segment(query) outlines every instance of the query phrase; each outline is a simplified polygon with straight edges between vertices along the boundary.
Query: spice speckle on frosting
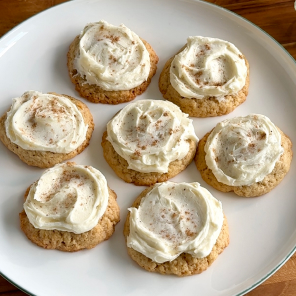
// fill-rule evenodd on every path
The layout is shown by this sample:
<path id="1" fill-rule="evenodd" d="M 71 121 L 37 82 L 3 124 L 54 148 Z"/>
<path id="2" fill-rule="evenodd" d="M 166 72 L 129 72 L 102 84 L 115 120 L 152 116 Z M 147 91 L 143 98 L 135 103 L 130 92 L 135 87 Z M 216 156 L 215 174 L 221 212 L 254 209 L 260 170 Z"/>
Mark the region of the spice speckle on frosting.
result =
<path id="1" fill-rule="evenodd" d="M 192 120 L 175 105 L 169 102 L 153 100 L 144 100 L 132 103 L 123 108 L 107 125 L 108 140 L 120 156 L 127 160 L 130 168 L 143 172 L 167 172 L 169 163 L 177 159 L 182 159 L 188 152 L 189 148 L 188 139 L 198 141 L 192 124 Z"/>

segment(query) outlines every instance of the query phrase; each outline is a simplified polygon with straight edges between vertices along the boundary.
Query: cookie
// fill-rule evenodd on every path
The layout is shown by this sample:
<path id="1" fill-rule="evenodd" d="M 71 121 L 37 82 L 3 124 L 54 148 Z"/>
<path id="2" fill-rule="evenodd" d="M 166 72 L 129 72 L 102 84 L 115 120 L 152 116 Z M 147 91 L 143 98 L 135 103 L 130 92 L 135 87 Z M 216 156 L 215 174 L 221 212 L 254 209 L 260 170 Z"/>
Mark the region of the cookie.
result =
<path id="1" fill-rule="evenodd" d="M 126 182 L 138 185 L 148 186 L 158 182 L 163 182 L 175 176 L 182 171 L 190 164 L 194 157 L 196 150 L 198 139 L 195 134 L 192 122 L 177 106 L 169 102 L 154 100 L 143 100 L 129 104 L 124 108 L 108 123 L 107 128 L 102 137 L 102 145 L 105 160 L 118 176 Z"/>
<path id="2" fill-rule="evenodd" d="M 36 166 L 42 168 L 48 168 L 53 166 L 58 163 L 72 158 L 83 151 L 89 144 L 94 128 L 94 124 L 92 115 L 87 106 L 80 101 L 70 96 L 53 93 L 44 94 L 34 91 L 30 91 L 23 94 L 23 96 L 15 99 L 11 109 L 0 118 L 0 138 L 5 146 L 19 157 L 22 161 L 31 166 Z M 11 123 L 14 118 L 17 118 L 18 125 Z"/>
<path id="3" fill-rule="evenodd" d="M 157 69 L 158 57 L 149 43 L 144 40 L 139 38 L 136 34 L 123 25 L 116 27 L 103 21 L 96 23 L 88 24 L 80 35 L 76 37 L 70 46 L 67 56 L 67 65 L 70 78 L 79 94 L 84 98 L 94 103 L 117 104 L 131 101 L 137 96 L 143 93 L 149 85 Z M 88 39 L 95 40 L 90 44 Z"/>
<path id="4" fill-rule="evenodd" d="M 223 192 L 234 192 L 237 196 L 254 197 L 268 193 L 280 183 L 288 172 L 289 171 L 293 153 L 292 152 L 292 143 L 289 137 L 282 132 L 278 127 L 273 126 L 270 130 L 280 135 L 279 147 L 280 151 L 277 157 L 270 158 L 273 152 L 269 151 L 261 157 L 262 163 L 266 163 L 268 165 L 272 164 L 267 174 L 262 173 L 260 172 L 266 170 L 254 165 L 254 177 L 251 176 L 251 172 L 245 172 L 245 179 L 251 179 L 251 184 L 236 184 L 232 179 L 236 179 L 228 176 L 228 178 L 233 184 L 225 184 L 226 181 L 221 176 L 215 175 L 208 165 L 206 159 L 207 152 L 205 152 L 205 147 L 211 132 L 207 133 L 199 142 L 197 152 L 195 159 L 195 163 L 198 170 L 199 170 L 204 181 L 216 189 Z M 260 147 L 260 141 L 262 141 L 266 138 L 265 131 L 261 128 L 258 129 L 259 124 L 256 128 L 258 130 L 257 137 L 259 137 L 259 143 L 250 141 L 247 145 L 248 149 L 258 149 L 260 154 L 264 149 Z M 215 162 L 220 163 L 219 155 L 217 155 Z M 229 168 L 237 163 L 234 161 L 228 165 Z M 244 162 L 247 167 L 247 161 L 249 161 L 249 157 L 248 156 Z M 242 177 L 240 182 L 244 182 L 244 177 Z M 256 157 L 251 155 L 250 159 Z M 230 132 L 227 137 L 231 137 Z M 271 149 L 275 152 L 275 147 Z M 234 142 L 239 143 L 235 139 Z"/>
<path id="5" fill-rule="evenodd" d="M 187 44 L 174 56 L 167 61 L 159 77 L 159 88 L 164 98 L 174 103 L 180 107 L 182 111 L 194 117 L 210 117 L 228 114 L 245 101 L 248 94 L 249 82 L 249 63 L 243 54 L 232 44 L 223 40 L 196 36 L 197 37 L 189 37 Z M 215 45 L 216 41 L 230 51 L 226 54 Z M 233 72 L 239 73 L 235 76 Z M 211 57 L 215 54 L 215 58 Z"/>
<path id="6" fill-rule="evenodd" d="M 128 254 L 138 265 L 148 271 L 164 274 L 173 274 L 179 276 L 186 276 L 200 273 L 206 270 L 214 261 L 218 256 L 229 244 L 229 233 L 227 220 L 221 211 L 223 222 L 217 233 L 218 237 L 214 240 L 213 245 L 209 250 L 207 255 L 201 258 L 197 258 L 191 254 L 184 252 L 179 254 L 174 260 L 158 263 L 142 253 L 142 252 L 136 250 L 132 247 L 127 247 Z M 147 198 L 155 186 L 148 188 L 141 193 L 134 202 L 132 207 L 138 209 L 143 199 Z M 132 211 L 130 208 L 124 227 L 124 235 L 127 242 L 128 243 L 131 230 L 131 219 Z M 171 219 L 177 219 L 178 215 L 172 211 L 167 212 L 163 211 L 164 214 L 169 213 Z M 167 229 L 160 229 L 158 236 L 160 233 L 164 237 L 170 237 L 167 233 Z M 193 236 L 194 231 L 192 228 L 189 232 L 188 228 L 186 232 L 189 236 Z M 184 215 L 186 220 L 193 216 L 190 215 L 185 210 Z M 165 221 L 156 221 L 158 225 L 162 224 Z M 153 249 L 152 243 L 148 242 L 146 243 Z M 153 209 L 146 211 L 150 214 Z M 146 237 L 149 236 L 149 228 Z M 157 204 L 152 206 L 157 208 Z M 180 220 L 184 219 L 181 215 Z M 161 248 L 163 250 L 169 247 Z M 173 240 L 175 236 L 171 236 Z M 186 185 L 182 185 L 186 188 Z M 174 225 L 173 223 L 168 225 Z M 157 242 L 156 246 L 158 246 Z"/>
<path id="7" fill-rule="evenodd" d="M 70 252 L 78 251 L 82 249 L 89 249 L 94 247 L 103 241 L 109 239 L 115 230 L 115 225 L 120 221 L 120 211 L 116 199 L 117 198 L 116 193 L 107 186 L 106 182 L 102 185 L 106 190 L 107 198 L 104 211 L 98 221 L 90 230 L 81 232 L 81 229 L 86 220 L 90 219 L 90 217 L 81 222 L 81 225 L 78 224 L 78 233 L 75 233 L 75 228 L 72 229 L 73 231 L 67 231 L 56 229 L 52 226 L 53 222 L 47 223 L 49 228 L 54 228 L 52 229 L 43 229 L 35 227 L 30 221 L 29 219 L 32 215 L 28 216 L 24 209 L 19 215 L 21 228 L 29 240 L 30 240 L 37 245 L 46 249 L 55 249 Z M 30 195 L 32 190 L 38 191 L 32 187 L 36 186 L 33 183 L 27 190 L 25 196 L 25 202 Z M 67 202 L 72 204 L 70 192 L 67 192 L 68 195 L 64 202 L 64 206 Z M 74 167 L 74 163 L 66 163 L 62 166 Z M 72 178 L 78 180 L 77 174 L 72 174 Z M 58 225 L 57 228 L 61 227 L 57 221 L 53 221 Z M 42 204 L 46 208 L 46 202 Z M 55 216 L 50 219 L 57 219 Z M 29 213 L 33 210 L 29 209 Z M 82 178 L 81 177 L 79 181 L 80 183 Z M 57 203 L 55 207 L 59 206 Z M 63 227 L 70 227 L 67 225 Z M 33 223 L 35 223 L 33 217 Z"/>

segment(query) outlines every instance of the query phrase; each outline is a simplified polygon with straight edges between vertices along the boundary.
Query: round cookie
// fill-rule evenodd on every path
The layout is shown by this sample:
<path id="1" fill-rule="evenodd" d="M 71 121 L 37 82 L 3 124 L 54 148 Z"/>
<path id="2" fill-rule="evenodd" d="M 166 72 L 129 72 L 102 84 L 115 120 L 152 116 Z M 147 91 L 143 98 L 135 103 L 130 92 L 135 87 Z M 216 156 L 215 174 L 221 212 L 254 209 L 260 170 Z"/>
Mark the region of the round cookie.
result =
<path id="1" fill-rule="evenodd" d="M 166 62 L 164 67 L 160 75 L 159 80 L 159 88 L 164 98 L 174 103 L 179 106 L 182 111 L 188 114 L 193 117 L 208 117 L 219 116 L 227 114 L 233 111 L 234 109 L 245 101 L 248 94 L 249 83 L 249 64 L 246 58 L 243 56 L 239 57 L 245 61 L 247 68 L 247 75 L 246 79 L 245 84 L 241 90 L 234 94 L 226 95 L 222 100 L 218 100 L 215 96 L 206 96 L 202 98 L 191 98 L 185 97 L 179 94 L 176 89 L 172 85 L 170 79 L 170 72 L 171 64 L 175 57 L 174 55 Z M 184 50 L 185 46 L 177 53 L 178 54 Z"/>
<path id="2" fill-rule="evenodd" d="M 79 154 L 88 146 L 94 129 L 94 123 L 92 115 L 87 106 L 82 102 L 70 96 L 57 94 L 53 92 L 47 93 L 59 96 L 62 96 L 68 99 L 73 103 L 74 103 L 83 116 L 84 122 L 88 127 L 85 140 L 81 145 L 74 150 L 68 153 L 56 153 L 48 151 L 27 150 L 14 143 L 8 138 L 6 134 L 5 123 L 7 116 L 7 111 L 0 119 L 0 139 L 6 147 L 18 156 L 22 161 L 31 166 L 36 166 L 42 168 L 47 168 L 51 167 L 60 162 L 70 159 Z"/>
<path id="3" fill-rule="evenodd" d="M 72 232 L 53 230 L 36 229 L 30 222 L 24 210 L 19 215 L 21 229 L 30 240 L 37 245 L 46 249 L 55 249 L 70 252 L 78 251 L 82 249 L 91 249 L 101 242 L 110 238 L 115 230 L 115 225 L 120 221 L 119 212 L 119 208 L 116 199 L 117 197 L 114 191 L 108 187 L 109 193 L 109 197 L 107 209 L 95 227 L 88 231 L 80 234 L 76 234 Z M 27 198 L 30 188 L 28 188 L 25 195 L 25 199 Z"/>
<path id="4" fill-rule="evenodd" d="M 107 128 L 103 135 L 101 144 L 103 148 L 104 158 L 117 175 L 126 182 L 138 185 L 144 185 L 148 186 L 158 182 L 163 182 L 173 177 L 185 169 L 192 161 L 196 152 L 198 138 L 196 136 L 192 122 L 188 115 L 182 112 L 179 107 L 170 102 L 161 100 L 138 100 L 127 105 L 114 116 L 107 124 Z"/>
<path id="5" fill-rule="evenodd" d="M 186 168 L 190 164 L 194 157 L 196 152 L 196 142 L 190 139 L 189 138 L 188 142 L 190 146 L 188 154 L 184 158 L 180 160 L 176 160 L 170 163 L 167 173 L 152 172 L 148 173 L 139 172 L 135 170 L 128 168 L 128 164 L 126 160 L 119 155 L 115 150 L 112 145 L 107 139 L 107 131 L 105 131 L 103 135 L 101 144 L 103 148 L 104 157 L 108 164 L 115 171 L 116 175 L 128 183 L 133 183 L 140 186 L 149 186 L 156 183 L 161 182 L 167 181 L 168 179 L 172 178 L 178 174 Z"/>
<path id="6" fill-rule="evenodd" d="M 76 91 L 84 98 L 94 103 L 114 104 L 118 104 L 131 101 L 137 96 L 141 94 L 146 90 L 150 83 L 152 78 L 155 74 L 157 69 L 158 57 L 153 49 L 149 43 L 142 39 L 141 39 L 149 54 L 150 60 L 150 71 L 147 79 L 139 85 L 128 90 L 106 90 L 96 84 L 92 84 L 88 83 L 86 79 L 80 75 L 74 65 L 75 58 L 78 54 L 79 48 L 80 36 L 77 36 L 71 44 L 67 56 L 67 63 L 69 75 L 72 82 L 75 86 Z"/>
<path id="7" fill-rule="evenodd" d="M 173 274 L 179 276 L 187 276 L 191 275 L 198 274 L 206 270 L 214 261 L 218 256 L 229 244 L 229 233 L 227 220 L 224 214 L 223 225 L 221 231 L 215 244 L 211 252 L 207 257 L 201 258 L 195 258 L 189 254 L 183 253 L 171 262 L 157 263 L 152 260 L 141 253 L 131 248 L 127 247 L 128 254 L 137 264 L 146 270 L 151 272 L 155 272 L 163 274 Z M 149 187 L 142 192 L 133 203 L 132 207 L 138 208 L 143 197 L 145 197 L 154 187 Z M 130 213 L 128 213 L 125 223 L 124 228 L 124 235 L 126 240 L 129 235 L 130 231 Z"/>
<path id="8" fill-rule="evenodd" d="M 282 132 L 279 128 L 277 128 L 281 135 L 281 145 L 284 149 L 284 151 L 280 158 L 276 163 L 274 168 L 271 173 L 266 176 L 262 181 L 246 186 L 230 186 L 222 183 L 218 181 L 211 170 L 207 165 L 205 159 L 206 154 L 204 150 L 205 145 L 209 136 L 211 132 L 208 133 L 199 141 L 197 151 L 195 158 L 195 163 L 198 170 L 199 170 L 204 181 L 216 189 L 223 192 L 233 192 L 239 196 L 250 197 L 254 197 L 259 196 L 265 194 L 269 192 L 279 184 L 283 179 L 287 173 L 289 171 L 293 153 L 292 152 L 292 143 L 289 137 Z"/>

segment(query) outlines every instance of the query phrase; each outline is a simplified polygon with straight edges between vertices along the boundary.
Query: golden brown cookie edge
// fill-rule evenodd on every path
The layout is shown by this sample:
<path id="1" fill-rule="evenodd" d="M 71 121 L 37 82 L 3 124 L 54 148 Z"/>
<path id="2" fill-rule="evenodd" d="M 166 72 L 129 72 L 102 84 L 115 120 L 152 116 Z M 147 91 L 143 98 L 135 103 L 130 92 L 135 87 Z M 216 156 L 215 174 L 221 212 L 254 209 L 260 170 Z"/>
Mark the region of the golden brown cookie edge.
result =
<path id="1" fill-rule="evenodd" d="M 190 146 L 189 151 L 185 157 L 180 160 L 176 160 L 170 163 L 168 173 L 162 173 L 154 172 L 148 173 L 138 172 L 132 169 L 128 169 L 128 165 L 127 161 L 118 154 L 115 150 L 112 145 L 107 139 L 107 131 L 105 131 L 103 135 L 101 144 L 103 149 L 103 154 L 105 159 L 108 164 L 116 174 L 119 177 L 123 180 L 128 183 L 133 183 L 140 186 L 149 186 L 157 183 L 166 181 L 172 178 L 184 170 L 191 163 L 194 158 L 196 151 L 197 145 L 195 141 L 190 139 L 188 141 Z"/>
<path id="2" fill-rule="evenodd" d="M 88 128 L 85 141 L 78 147 L 75 150 L 68 153 L 57 153 L 46 151 L 26 150 L 15 144 L 7 137 L 5 127 L 5 123 L 7 116 L 7 111 L 0 119 L 0 139 L 5 146 L 11 151 L 19 157 L 22 161 L 31 166 L 35 166 L 41 168 L 48 168 L 53 166 L 61 162 L 72 158 L 81 153 L 89 144 L 94 128 L 94 124 L 93 117 L 88 107 L 84 103 L 79 100 L 67 95 L 61 94 L 61 95 L 54 92 L 48 92 L 51 94 L 59 96 L 63 96 L 71 100 L 71 102 L 75 104 L 81 113 L 85 122 L 88 126 Z"/>
<path id="3" fill-rule="evenodd" d="M 185 113 L 189 114 L 189 116 L 202 118 L 207 117 L 211 117 L 225 115 L 231 112 L 245 101 L 248 94 L 248 90 L 250 82 L 249 73 L 249 64 L 246 58 L 244 57 L 247 67 L 248 71 L 245 84 L 243 88 L 236 94 L 232 95 L 227 95 L 223 100 L 219 101 L 214 97 L 207 97 L 202 99 L 190 98 L 186 98 L 181 96 L 173 87 L 170 82 L 170 66 L 175 56 L 175 55 L 166 62 L 164 67 L 160 75 L 159 80 L 159 87 L 160 91 L 165 99 L 170 101 L 179 106 L 181 110 Z M 186 47 L 182 47 L 182 49 L 175 54 L 177 54 L 182 51 Z"/>
<path id="4" fill-rule="evenodd" d="M 163 274 L 171 274 L 176 275 L 180 277 L 198 274 L 204 271 L 216 260 L 218 256 L 229 244 L 229 231 L 227 219 L 224 214 L 224 219 L 221 231 L 215 244 L 211 252 L 207 257 L 203 258 L 194 258 L 189 254 L 183 253 L 171 262 L 158 263 L 154 262 L 149 258 L 137 251 L 131 248 L 127 247 L 127 251 L 129 256 L 141 267 L 148 271 Z M 140 204 L 142 198 L 146 196 L 153 188 L 153 186 L 145 189 L 136 199 L 131 206 L 138 208 Z M 128 236 L 130 232 L 130 213 L 128 213 L 124 226 L 123 232 L 126 242 Z"/>
<path id="5" fill-rule="evenodd" d="M 157 69 L 157 64 L 159 59 L 157 55 L 149 43 L 145 40 L 141 39 L 149 53 L 150 59 L 150 71 L 147 80 L 138 86 L 129 90 L 113 91 L 107 91 L 96 85 L 92 84 L 88 84 L 86 80 L 78 74 L 76 69 L 74 67 L 73 62 L 78 50 L 79 42 L 79 34 L 70 45 L 69 50 L 67 56 L 67 61 L 68 73 L 72 82 L 75 86 L 76 91 L 84 98 L 93 103 L 114 104 L 112 105 L 128 102 L 132 100 L 137 96 L 143 93 L 147 88 L 151 82 L 152 78 L 155 74 Z"/>
<path id="6" fill-rule="evenodd" d="M 115 226 L 120 220 L 120 210 L 116 200 L 117 196 L 115 192 L 108 187 L 109 195 L 108 205 L 104 214 L 94 228 L 86 232 L 80 234 L 76 234 L 72 232 L 53 230 L 36 229 L 30 222 L 24 210 L 19 214 L 21 231 L 22 230 L 29 240 L 38 246 L 47 249 L 54 249 L 67 252 L 75 252 L 84 249 L 89 249 L 93 248 L 102 242 L 109 239 L 115 231 Z M 25 193 L 25 200 L 29 192 L 30 186 Z"/>
<path id="7" fill-rule="evenodd" d="M 293 154 L 292 149 L 292 143 L 289 137 L 285 134 L 277 127 L 277 128 L 281 134 L 281 144 L 284 149 L 284 153 L 282 154 L 280 158 L 277 162 L 272 172 L 269 174 L 261 181 L 248 186 L 230 186 L 222 183 L 218 181 L 212 172 L 208 167 L 205 160 L 205 154 L 204 147 L 209 136 L 211 132 L 208 133 L 199 141 L 197 151 L 195 158 L 195 163 L 197 168 L 200 172 L 203 180 L 209 185 L 220 191 L 225 192 L 234 192 L 236 195 L 246 197 L 255 197 L 263 195 L 269 192 L 273 189 L 282 181 L 289 170 L 292 159 Z"/>

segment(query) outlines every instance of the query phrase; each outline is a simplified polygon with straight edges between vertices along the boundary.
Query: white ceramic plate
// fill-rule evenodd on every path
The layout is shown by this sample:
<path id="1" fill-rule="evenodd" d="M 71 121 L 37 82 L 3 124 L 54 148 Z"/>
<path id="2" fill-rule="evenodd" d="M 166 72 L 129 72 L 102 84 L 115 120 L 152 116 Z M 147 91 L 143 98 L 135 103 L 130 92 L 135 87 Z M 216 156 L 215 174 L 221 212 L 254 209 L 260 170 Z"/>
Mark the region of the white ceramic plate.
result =
<path id="1" fill-rule="evenodd" d="M 193 163 L 173 180 L 190 182 L 197 181 L 210 190 L 223 204 L 230 228 L 230 244 L 209 269 L 200 275 L 181 278 L 150 273 L 140 268 L 128 257 L 122 232 L 128 208 L 143 188 L 122 182 L 108 166 L 102 156 L 101 137 L 108 121 L 125 104 L 114 106 L 88 103 L 94 116 L 96 127 L 89 147 L 73 160 L 77 163 L 94 166 L 104 173 L 111 188 L 117 192 L 121 213 L 121 221 L 111 239 L 91 250 L 69 253 L 42 249 L 31 243 L 20 230 L 18 214 L 22 209 L 23 194 L 28 186 L 39 177 L 43 170 L 27 166 L 1 144 L 0 149 L 0 186 L 1 190 L 0 207 L 0 273 L 26 292 L 39 296 L 56 295 L 177 295 L 241 295 L 258 285 L 279 268 L 294 252 L 296 244 L 296 217 L 295 180 L 296 166 L 294 160 L 290 171 L 281 184 L 270 193 L 258 198 L 240 198 L 232 194 L 224 194 L 206 186 Z M 165 61 L 184 45 L 189 34 L 222 38 L 235 44 L 245 55 L 250 62 L 251 80 L 249 95 L 246 102 L 229 115 L 215 118 L 194 119 L 196 133 L 200 138 L 223 119 L 253 113 L 261 113 L 267 116 L 296 142 L 296 98 L 296 66 L 293 60 L 282 47 L 254 25 L 232 13 L 213 5 L 202 2 L 170 0 L 84 0 L 79 0 L 57 6 L 30 19 L 6 34 L 0 41 L 0 73 L 1 115 L 9 108 L 12 99 L 31 89 L 45 92 L 53 91 L 79 97 L 69 79 L 66 66 L 66 56 L 69 44 L 87 23 L 103 19 L 116 25 L 123 23 L 149 42 L 158 54 L 160 59 L 157 73 L 147 91 L 139 99 L 162 99 L 158 87 L 158 78 Z"/>

